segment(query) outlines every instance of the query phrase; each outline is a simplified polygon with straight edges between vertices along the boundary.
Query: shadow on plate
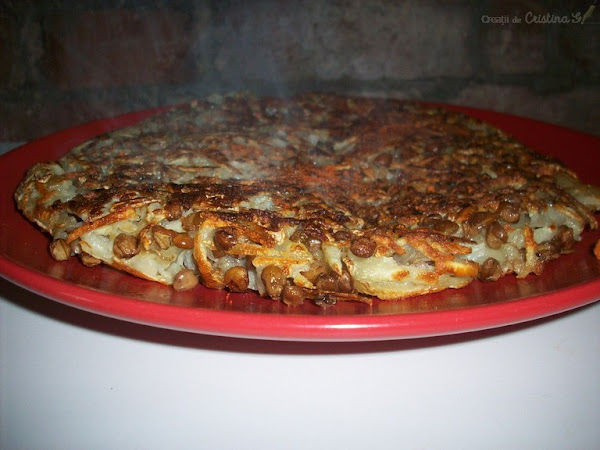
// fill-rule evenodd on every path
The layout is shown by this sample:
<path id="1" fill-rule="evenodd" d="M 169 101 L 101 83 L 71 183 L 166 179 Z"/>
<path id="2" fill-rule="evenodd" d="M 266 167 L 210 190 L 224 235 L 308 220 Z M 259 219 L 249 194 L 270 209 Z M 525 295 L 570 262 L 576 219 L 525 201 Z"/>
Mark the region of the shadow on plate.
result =
<path id="1" fill-rule="evenodd" d="M 576 312 L 577 310 L 519 324 L 472 332 L 441 336 L 392 340 L 355 342 L 311 342 L 264 340 L 209 335 L 173 330 L 145 325 L 112 318 L 89 312 L 56 302 L 28 291 L 4 279 L 0 279 L 0 295 L 17 307 L 58 322 L 100 333 L 108 334 L 120 338 L 137 340 L 166 345 L 204 350 L 281 355 L 323 355 L 368 353 L 411 350 L 455 344 L 488 338 L 511 333 L 539 325 Z"/>

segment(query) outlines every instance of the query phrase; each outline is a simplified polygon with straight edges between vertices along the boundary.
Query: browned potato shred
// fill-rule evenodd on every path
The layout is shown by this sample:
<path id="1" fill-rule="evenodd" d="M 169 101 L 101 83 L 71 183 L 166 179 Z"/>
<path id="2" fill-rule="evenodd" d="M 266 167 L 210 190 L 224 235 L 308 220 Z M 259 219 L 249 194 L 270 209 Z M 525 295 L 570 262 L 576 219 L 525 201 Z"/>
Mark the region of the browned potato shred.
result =
<path id="1" fill-rule="evenodd" d="M 107 264 L 137 276 L 185 290 L 195 289 L 198 284 L 237 292 L 252 291 L 294 307 L 308 300 L 326 307 L 345 300 L 371 302 L 373 297 L 390 300 L 464 286 L 474 280 L 493 281 L 509 273 L 521 277 L 542 272 L 545 263 L 573 250 L 585 228 L 597 228 L 594 212 L 600 210 L 600 188 L 582 184 L 574 173 L 559 162 L 539 154 L 494 127 L 458 113 L 410 101 L 309 93 L 290 98 L 256 97 L 246 94 L 214 96 L 177 107 L 133 125 L 95 138 L 80 145 L 55 162 L 40 163 L 31 168 L 14 195 L 21 212 L 53 236 L 49 253 L 61 262 L 76 254 L 85 265 Z"/>

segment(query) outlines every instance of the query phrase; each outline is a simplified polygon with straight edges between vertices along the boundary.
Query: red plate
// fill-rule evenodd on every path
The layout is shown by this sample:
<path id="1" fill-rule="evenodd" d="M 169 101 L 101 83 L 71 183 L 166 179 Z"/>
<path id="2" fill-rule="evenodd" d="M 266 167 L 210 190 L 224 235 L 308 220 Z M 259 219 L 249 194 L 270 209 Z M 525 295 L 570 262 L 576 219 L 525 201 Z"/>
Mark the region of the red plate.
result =
<path id="1" fill-rule="evenodd" d="M 155 110 L 134 113 L 90 123 L 57 133 L 20 147 L 0 157 L 1 176 L 0 181 L 0 274 L 17 284 L 56 301 L 110 317 L 161 327 L 217 335 L 287 340 L 378 340 L 432 336 L 479 330 L 523 322 L 559 313 L 597 301 L 600 297 L 600 262 L 594 258 L 591 248 L 600 237 L 599 231 L 586 231 L 583 240 L 576 245 L 575 252 L 550 263 L 541 276 L 530 276 L 524 279 L 507 276 L 494 283 L 485 284 L 477 281 L 460 290 L 450 290 L 396 302 L 375 301 L 372 306 L 351 302 L 320 309 L 308 302 L 298 307 L 291 307 L 251 294 L 235 294 L 198 287 L 191 291 L 177 292 L 168 287 L 122 274 L 103 266 L 88 268 L 75 259 L 62 263 L 52 260 L 47 251 L 49 238 L 21 216 L 15 208 L 12 194 L 28 167 L 41 160 L 56 159 L 75 145 L 100 133 L 131 124 L 151 114 Z M 537 121 L 487 111 L 451 106 L 503 129 L 540 152 L 557 157 L 576 171 L 584 182 L 600 184 L 600 138 Z"/>

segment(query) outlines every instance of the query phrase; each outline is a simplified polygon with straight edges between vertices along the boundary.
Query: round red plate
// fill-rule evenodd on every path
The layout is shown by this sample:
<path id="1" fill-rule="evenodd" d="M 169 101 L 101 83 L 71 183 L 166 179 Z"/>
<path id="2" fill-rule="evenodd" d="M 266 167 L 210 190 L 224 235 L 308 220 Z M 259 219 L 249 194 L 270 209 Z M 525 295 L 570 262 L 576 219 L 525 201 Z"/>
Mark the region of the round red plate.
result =
<path id="1" fill-rule="evenodd" d="M 35 162 L 57 158 L 79 143 L 106 131 L 131 124 L 155 112 L 150 110 L 97 121 L 62 131 L 20 147 L 0 157 L 0 274 L 18 285 L 56 301 L 110 317 L 161 327 L 216 335 L 287 340 L 355 341 L 423 337 L 479 330 L 514 324 L 552 315 L 600 300 L 600 263 L 592 254 L 592 246 L 600 237 L 600 232 L 588 230 L 574 252 L 550 263 L 541 276 L 530 276 L 523 279 L 507 276 L 494 283 L 474 282 L 465 288 L 393 302 L 374 301 L 372 306 L 348 301 L 323 309 L 308 302 L 298 307 L 291 307 L 251 294 L 235 294 L 198 287 L 192 291 L 177 292 L 168 287 L 122 274 L 106 267 L 86 268 L 75 259 L 60 264 L 48 255 L 49 238 L 21 216 L 14 206 L 13 193 L 26 170 Z M 447 106 L 486 121 L 506 131 L 538 151 L 558 158 L 578 173 L 583 181 L 600 185 L 600 138 L 537 121 L 493 112 L 455 106 Z"/>

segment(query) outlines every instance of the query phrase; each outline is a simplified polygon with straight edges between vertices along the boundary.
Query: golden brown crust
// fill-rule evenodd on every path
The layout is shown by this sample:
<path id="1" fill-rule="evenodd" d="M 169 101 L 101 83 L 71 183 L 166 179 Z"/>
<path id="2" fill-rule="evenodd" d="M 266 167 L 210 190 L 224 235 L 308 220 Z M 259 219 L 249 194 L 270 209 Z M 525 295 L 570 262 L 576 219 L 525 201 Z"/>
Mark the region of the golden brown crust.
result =
<path id="1" fill-rule="evenodd" d="M 574 240 L 550 240 L 565 223 L 578 236 L 584 226 L 597 227 L 592 211 L 600 205 L 600 194 L 578 182 L 575 175 L 556 160 L 540 155 L 495 128 L 455 112 L 404 101 L 306 93 L 290 99 L 230 95 L 192 103 L 82 144 L 57 162 L 34 166 L 15 195 L 21 210 L 57 238 L 72 244 L 94 231 L 126 221 L 148 224 L 179 224 L 194 242 L 195 269 L 206 286 L 224 288 L 225 268 L 231 263 L 250 265 L 256 256 L 272 255 L 282 235 L 300 247 L 287 249 L 283 264 L 293 282 L 313 289 L 307 296 L 330 292 L 351 297 L 359 292 L 393 298 L 462 286 L 476 277 L 493 280 L 506 273 L 540 273 L 546 261 L 569 249 Z M 336 257 L 326 263 L 329 280 L 311 280 L 295 272 L 303 264 L 323 263 L 327 250 Z M 373 281 L 361 262 L 370 258 L 392 268 L 389 277 L 399 283 L 390 288 L 385 280 Z M 226 249 L 214 243 L 214 229 L 231 229 L 240 241 Z M 150 231 L 134 230 L 143 234 L 144 252 L 166 260 Z M 140 272 L 137 254 L 128 263 L 118 259 L 113 265 L 138 276 L 155 279 Z M 505 251 L 487 262 L 480 248 Z M 547 217 L 561 216 L 553 223 L 536 226 L 536 217 Z M 401 281 L 413 278 L 417 285 L 403 286 Z M 251 270 L 261 271 L 265 268 L 257 261 Z M 111 265 L 111 255 L 101 260 Z M 350 276 L 351 288 L 343 283 Z"/>

